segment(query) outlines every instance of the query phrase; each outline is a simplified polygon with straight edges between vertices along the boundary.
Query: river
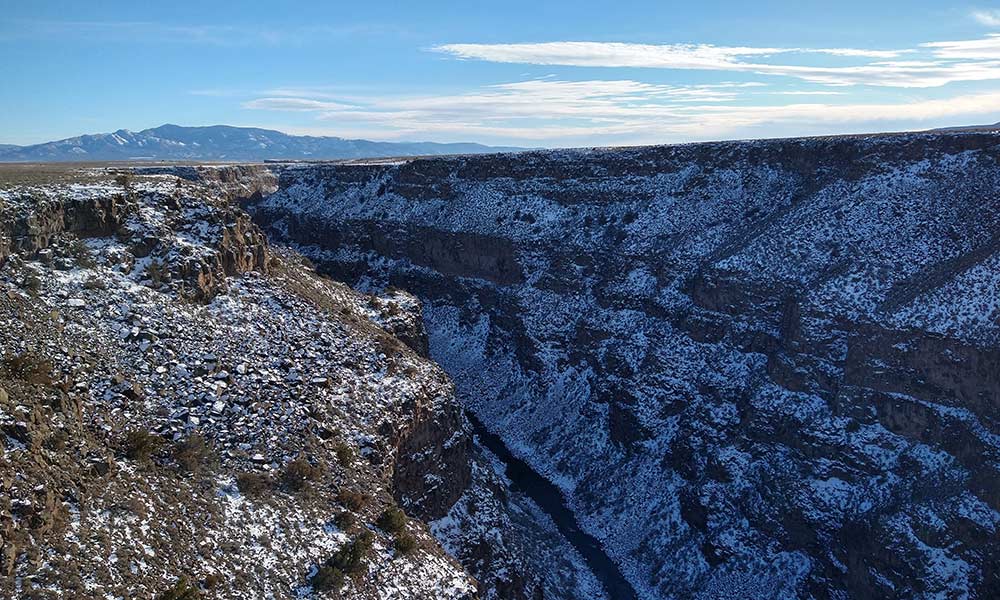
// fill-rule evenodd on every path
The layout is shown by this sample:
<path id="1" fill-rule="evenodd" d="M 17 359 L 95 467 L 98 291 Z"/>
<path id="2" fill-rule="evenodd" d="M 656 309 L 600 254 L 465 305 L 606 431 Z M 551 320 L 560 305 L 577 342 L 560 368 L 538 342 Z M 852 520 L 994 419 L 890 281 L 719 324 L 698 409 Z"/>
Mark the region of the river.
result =
<path id="1" fill-rule="evenodd" d="M 566 505 L 565 498 L 558 488 L 509 451 L 499 436 L 492 433 L 470 412 L 466 411 L 475 432 L 481 443 L 501 460 L 506 466 L 506 475 L 512 482 L 513 489 L 524 494 L 537 504 L 553 520 L 560 532 L 582 556 L 591 571 L 603 586 L 611 600 L 638 600 L 634 590 L 607 555 L 598 541 L 581 529 L 573 513 Z"/>

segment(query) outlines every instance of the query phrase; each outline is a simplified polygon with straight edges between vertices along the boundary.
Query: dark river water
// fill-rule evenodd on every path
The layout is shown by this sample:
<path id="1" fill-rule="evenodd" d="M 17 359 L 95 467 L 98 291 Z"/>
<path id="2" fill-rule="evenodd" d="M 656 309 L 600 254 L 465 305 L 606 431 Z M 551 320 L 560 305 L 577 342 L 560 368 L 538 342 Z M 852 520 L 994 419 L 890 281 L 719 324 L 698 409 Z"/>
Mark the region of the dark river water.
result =
<path id="1" fill-rule="evenodd" d="M 497 456 L 506 466 L 506 475 L 512 482 L 512 488 L 528 497 L 550 516 L 561 533 L 583 557 L 589 568 L 613 600 L 636 600 L 636 594 L 617 567 L 605 553 L 597 540 L 581 530 L 574 515 L 567 507 L 561 491 L 553 484 L 533 470 L 528 464 L 513 455 L 498 436 L 492 434 L 471 412 L 466 411 L 476 435 L 484 446 Z"/>

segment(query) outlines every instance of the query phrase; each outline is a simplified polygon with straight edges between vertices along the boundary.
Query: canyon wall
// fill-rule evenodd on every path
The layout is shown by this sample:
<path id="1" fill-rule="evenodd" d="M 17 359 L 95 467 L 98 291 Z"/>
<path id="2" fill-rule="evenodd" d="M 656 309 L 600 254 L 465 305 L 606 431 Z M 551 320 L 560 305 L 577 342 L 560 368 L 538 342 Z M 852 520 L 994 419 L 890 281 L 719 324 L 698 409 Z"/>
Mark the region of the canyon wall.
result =
<path id="1" fill-rule="evenodd" d="M 270 172 L 237 166 L 188 181 L 169 174 L 143 174 L 125 185 L 113 182 L 112 173 L 68 174 L 85 182 L 0 187 L 0 598 L 290 598 L 311 597 L 477 599 L 479 584 L 438 544 L 424 521 L 443 518 L 469 489 L 473 464 L 470 430 L 446 373 L 405 344 L 424 335 L 418 301 L 403 294 L 370 297 L 316 274 L 302 257 L 272 244 L 232 199 L 260 193 L 255 177 Z"/>
<path id="2" fill-rule="evenodd" d="M 293 244 L 328 274 L 364 289 L 403 288 L 422 300 L 431 356 L 453 377 L 461 402 L 514 453 L 562 489 L 577 519 L 604 547 L 641 598 L 800 597 L 988 597 L 1000 587 L 1000 336 L 1000 136 L 984 133 L 935 133 L 723 143 L 423 159 L 391 164 L 281 166 L 276 193 L 256 195 L 247 207 L 271 238 Z"/>

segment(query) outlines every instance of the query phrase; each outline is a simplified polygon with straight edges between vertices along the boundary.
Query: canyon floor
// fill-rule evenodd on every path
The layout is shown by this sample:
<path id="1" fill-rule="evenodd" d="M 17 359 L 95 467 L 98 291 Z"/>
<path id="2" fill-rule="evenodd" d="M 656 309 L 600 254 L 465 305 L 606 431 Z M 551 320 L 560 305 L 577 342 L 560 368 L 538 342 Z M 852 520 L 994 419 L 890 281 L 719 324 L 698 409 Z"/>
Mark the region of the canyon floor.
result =
<path id="1" fill-rule="evenodd" d="M 1000 136 L 990 130 L 538 152 L 330 164 L 9 166 L 0 170 L 0 593 L 20 598 L 817 598 L 994 598 L 1000 591 Z"/>

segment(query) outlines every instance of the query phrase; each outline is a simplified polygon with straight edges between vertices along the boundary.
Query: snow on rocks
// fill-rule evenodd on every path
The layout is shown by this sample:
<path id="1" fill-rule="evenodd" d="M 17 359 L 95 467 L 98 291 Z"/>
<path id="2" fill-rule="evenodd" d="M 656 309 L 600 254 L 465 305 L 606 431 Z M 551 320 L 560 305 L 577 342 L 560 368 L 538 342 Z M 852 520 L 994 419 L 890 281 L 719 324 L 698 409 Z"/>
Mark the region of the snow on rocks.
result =
<path id="1" fill-rule="evenodd" d="M 4 191 L 14 249 L 0 258 L 0 386 L 0 471 L 4 488 L 0 505 L 0 595 L 34 595 L 44 589 L 65 597 L 157 595 L 172 585 L 191 585 L 219 598 L 325 596 L 308 578 L 348 541 L 369 530 L 376 540 L 360 571 L 343 582 L 343 592 L 357 598 L 469 598 L 476 584 L 438 545 L 417 519 L 407 529 L 418 541 L 413 554 L 393 552 L 393 538 L 371 525 L 383 507 L 402 502 L 433 509 L 406 481 L 393 480 L 397 468 L 437 477 L 432 458 L 413 458 L 420 443 L 407 441 L 416 426 L 427 444 L 460 428 L 450 386 L 437 367 L 411 351 L 368 318 L 368 297 L 311 273 L 294 254 L 268 247 L 262 235 L 227 197 L 197 184 L 158 176 L 136 178 L 127 185 L 44 185 Z"/>
<path id="2" fill-rule="evenodd" d="M 307 255 L 323 270 L 370 291 L 402 286 L 422 300 L 431 355 L 454 377 L 459 397 L 510 450 L 562 489 L 583 528 L 600 540 L 641 597 L 768 597 L 878 595 L 920 597 L 987 597 L 998 586 L 995 518 L 1000 510 L 998 420 L 997 232 L 1000 228 L 999 136 L 994 132 L 950 132 L 538 152 L 496 156 L 435 158 L 390 165 L 304 165 L 280 171 L 279 189 L 249 206 L 257 222 Z M 970 495 L 990 508 L 969 513 L 960 507 Z"/>

